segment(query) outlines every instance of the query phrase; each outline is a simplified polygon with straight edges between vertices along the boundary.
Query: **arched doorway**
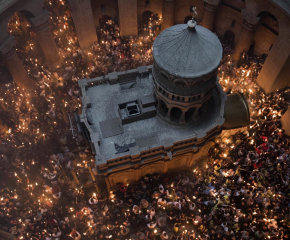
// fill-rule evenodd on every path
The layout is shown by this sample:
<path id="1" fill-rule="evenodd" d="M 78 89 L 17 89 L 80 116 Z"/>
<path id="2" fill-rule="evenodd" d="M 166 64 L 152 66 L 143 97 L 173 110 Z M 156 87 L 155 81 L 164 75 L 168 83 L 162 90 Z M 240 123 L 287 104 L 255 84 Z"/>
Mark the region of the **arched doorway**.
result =
<path id="1" fill-rule="evenodd" d="M 104 27 L 108 21 L 108 20 L 112 20 L 112 18 L 110 16 L 106 15 L 102 15 L 101 19 L 100 17 L 99 19 L 99 23 L 101 28 L 105 28 Z"/>
<path id="2" fill-rule="evenodd" d="M 190 108 L 185 114 L 185 118 L 186 122 L 192 122 L 194 119 L 195 108 L 196 109 L 195 107 L 192 108 Z"/>
<path id="3" fill-rule="evenodd" d="M 207 103 L 209 102 L 204 102 L 201 107 L 200 107 L 198 111 L 198 115 L 201 116 L 204 114 L 205 114 L 205 113 L 207 109 Z"/>
<path id="4" fill-rule="evenodd" d="M 152 19 L 153 17 L 153 12 L 152 12 L 148 10 L 146 12 L 145 10 L 142 14 L 142 18 L 141 22 L 144 24 L 148 24 L 151 17 Z"/>
<path id="5" fill-rule="evenodd" d="M 184 20 L 184 24 L 187 24 L 188 21 L 192 19 L 192 16 L 186 16 Z"/>
<path id="6" fill-rule="evenodd" d="M 170 118 L 171 120 L 175 122 L 178 122 L 179 123 L 180 116 L 182 115 L 182 110 L 180 108 L 174 107 L 171 109 Z"/>
<path id="7" fill-rule="evenodd" d="M 235 38 L 235 34 L 230 30 L 226 30 L 224 34 L 223 39 L 224 43 L 225 43 L 230 46 L 234 43 Z"/>

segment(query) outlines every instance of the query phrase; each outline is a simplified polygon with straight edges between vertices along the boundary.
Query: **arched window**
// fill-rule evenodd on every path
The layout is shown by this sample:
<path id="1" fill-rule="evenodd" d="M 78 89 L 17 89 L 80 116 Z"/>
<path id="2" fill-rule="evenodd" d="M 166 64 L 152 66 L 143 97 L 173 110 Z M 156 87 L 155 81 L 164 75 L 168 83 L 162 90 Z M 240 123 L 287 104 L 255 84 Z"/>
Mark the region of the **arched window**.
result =
<path id="1" fill-rule="evenodd" d="M 190 108 L 185 114 L 185 118 L 186 122 L 192 122 L 194 119 L 194 115 L 196 108 L 194 107 L 192 108 Z"/>
<path id="2" fill-rule="evenodd" d="M 179 122 L 180 117 L 182 114 L 182 110 L 178 108 L 175 107 L 171 109 L 170 117 L 172 121 Z"/>
<path id="3" fill-rule="evenodd" d="M 184 81 L 179 79 L 180 80 L 176 80 L 173 82 L 177 85 L 182 86 L 184 86 L 188 84 Z"/>

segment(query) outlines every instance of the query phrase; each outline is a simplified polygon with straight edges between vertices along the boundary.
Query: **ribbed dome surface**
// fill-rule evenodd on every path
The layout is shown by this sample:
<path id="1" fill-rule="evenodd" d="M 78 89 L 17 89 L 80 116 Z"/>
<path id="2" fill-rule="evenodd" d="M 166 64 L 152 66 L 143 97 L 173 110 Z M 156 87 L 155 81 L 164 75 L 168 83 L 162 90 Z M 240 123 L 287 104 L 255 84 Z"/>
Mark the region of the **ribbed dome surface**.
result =
<path id="1" fill-rule="evenodd" d="M 200 77 L 209 73 L 218 67 L 222 58 L 222 46 L 218 38 L 209 30 L 203 27 L 197 25 L 193 30 L 189 28 L 187 24 L 179 24 L 166 29 L 155 39 L 153 46 L 153 53 L 154 61 L 163 69 L 172 75 L 183 78 L 193 78 Z"/>

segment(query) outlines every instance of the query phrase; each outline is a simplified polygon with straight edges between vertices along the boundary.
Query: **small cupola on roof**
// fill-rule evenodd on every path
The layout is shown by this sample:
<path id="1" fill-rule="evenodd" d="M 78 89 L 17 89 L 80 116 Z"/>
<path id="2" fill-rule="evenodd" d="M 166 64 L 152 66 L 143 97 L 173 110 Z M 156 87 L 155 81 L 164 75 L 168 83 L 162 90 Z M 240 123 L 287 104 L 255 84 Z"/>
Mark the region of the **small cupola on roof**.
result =
<path id="1" fill-rule="evenodd" d="M 186 24 L 175 25 L 164 30 L 155 40 L 153 46 L 153 56 L 154 60 L 153 69 L 153 73 L 156 97 L 160 101 L 159 105 L 164 106 L 164 113 L 159 112 L 160 116 L 171 122 L 175 115 L 181 115 L 179 122 L 183 124 L 188 122 L 182 117 L 190 108 L 192 113 L 191 121 L 200 117 L 200 109 L 202 108 L 204 113 L 208 101 L 211 97 L 214 86 L 218 84 L 217 71 L 222 57 L 223 51 L 222 46 L 217 36 L 207 29 L 197 25 L 194 19 L 196 15 L 196 8 L 193 7 L 193 18 Z M 172 108 L 176 113 L 172 112 L 168 113 Z"/>

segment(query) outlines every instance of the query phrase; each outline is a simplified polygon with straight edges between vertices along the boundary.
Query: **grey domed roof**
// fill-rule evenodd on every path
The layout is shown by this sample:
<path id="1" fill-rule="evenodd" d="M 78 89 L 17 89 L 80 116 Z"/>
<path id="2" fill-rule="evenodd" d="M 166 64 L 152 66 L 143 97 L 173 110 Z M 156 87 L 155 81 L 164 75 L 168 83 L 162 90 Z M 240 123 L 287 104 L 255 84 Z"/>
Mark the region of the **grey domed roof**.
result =
<path id="1" fill-rule="evenodd" d="M 153 46 L 153 54 L 154 60 L 161 68 L 169 73 L 169 74 L 183 78 L 191 78 L 200 77 L 209 73 L 218 67 L 222 58 L 222 46 L 218 38 L 209 30 L 203 27 L 197 25 L 194 30 L 186 24 L 179 24 L 166 29 L 155 39 Z"/>

